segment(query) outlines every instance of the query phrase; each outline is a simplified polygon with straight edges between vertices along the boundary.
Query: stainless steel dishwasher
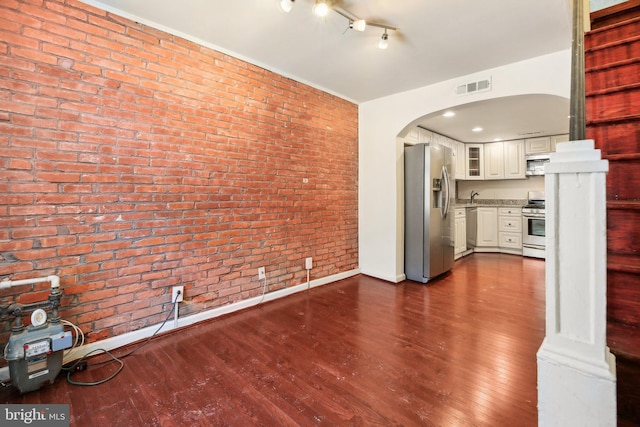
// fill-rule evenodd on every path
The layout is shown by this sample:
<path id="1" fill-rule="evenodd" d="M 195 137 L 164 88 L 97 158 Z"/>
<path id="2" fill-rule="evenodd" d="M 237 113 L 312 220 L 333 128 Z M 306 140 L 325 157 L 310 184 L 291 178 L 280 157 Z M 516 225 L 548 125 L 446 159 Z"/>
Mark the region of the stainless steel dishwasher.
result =
<path id="1" fill-rule="evenodd" d="M 466 207 L 466 222 L 467 244 L 467 249 L 472 249 L 476 247 L 477 231 L 477 207 Z"/>

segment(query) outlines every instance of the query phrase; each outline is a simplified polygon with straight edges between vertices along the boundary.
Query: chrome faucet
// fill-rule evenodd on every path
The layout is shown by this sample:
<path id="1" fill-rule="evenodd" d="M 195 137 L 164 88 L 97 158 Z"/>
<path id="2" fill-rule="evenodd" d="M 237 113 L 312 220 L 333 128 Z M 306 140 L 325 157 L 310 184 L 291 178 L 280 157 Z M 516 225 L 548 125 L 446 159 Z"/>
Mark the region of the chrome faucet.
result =
<path id="1" fill-rule="evenodd" d="M 471 196 L 470 194 L 471 203 L 474 203 L 475 196 L 477 196 L 480 194 L 474 190 L 471 190 Z"/>

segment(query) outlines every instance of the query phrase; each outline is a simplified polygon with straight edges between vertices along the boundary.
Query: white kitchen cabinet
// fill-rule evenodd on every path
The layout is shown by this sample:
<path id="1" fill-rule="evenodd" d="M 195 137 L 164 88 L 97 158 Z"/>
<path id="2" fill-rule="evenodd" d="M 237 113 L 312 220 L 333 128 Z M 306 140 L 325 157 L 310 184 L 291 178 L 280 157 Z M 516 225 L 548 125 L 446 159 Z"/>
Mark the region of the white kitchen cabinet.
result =
<path id="1" fill-rule="evenodd" d="M 484 145 L 484 179 L 504 179 L 504 153 L 503 142 L 494 142 L 492 143 L 488 143 Z"/>
<path id="2" fill-rule="evenodd" d="M 525 147 L 524 140 L 514 140 L 510 141 L 504 141 L 503 145 L 504 153 L 504 179 L 522 179 L 526 178 L 525 171 L 526 167 L 525 152 Z"/>
<path id="3" fill-rule="evenodd" d="M 551 151 L 551 137 L 540 137 L 538 138 L 531 138 L 525 140 L 525 147 L 526 145 L 525 152 L 527 154 L 534 154 L 547 153 Z"/>
<path id="4" fill-rule="evenodd" d="M 412 145 L 423 143 L 431 143 L 431 137 L 433 133 L 424 129 L 419 127 L 415 127 L 406 134 L 405 139 L 405 143 Z"/>
<path id="5" fill-rule="evenodd" d="M 478 206 L 480 207 L 467 209 L 467 231 L 468 247 L 476 252 L 496 252 L 522 255 L 522 219 L 520 206 L 508 207 L 498 207 Z M 475 230 L 474 236 L 470 236 L 471 229 Z M 473 244 L 469 243 L 472 239 L 476 241 Z M 474 212 L 474 214 L 470 216 L 469 211 Z M 476 225 L 470 224 L 471 221 Z"/>
<path id="6" fill-rule="evenodd" d="M 411 130 L 410 130 L 405 137 L 405 143 L 408 144 L 415 145 L 413 144 L 418 144 L 420 141 L 420 135 L 419 128 L 415 128 Z"/>
<path id="7" fill-rule="evenodd" d="M 460 258 L 467 249 L 466 215 L 465 208 L 456 208 L 454 216 L 455 224 L 455 247 L 454 251 L 455 255 L 455 258 Z"/>
<path id="8" fill-rule="evenodd" d="M 461 142 L 454 142 L 455 149 L 454 153 L 455 157 L 455 179 L 465 180 L 466 178 L 465 144 Z"/>
<path id="9" fill-rule="evenodd" d="M 569 140 L 569 134 L 561 134 L 563 135 L 558 135 L 550 137 L 550 152 L 555 152 L 557 143 L 570 141 Z"/>
<path id="10" fill-rule="evenodd" d="M 483 169 L 484 163 L 483 148 L 484 150 L 483 144 L 465 144 L 465 179 L 470 180 L 480 180 L 484 179 L 484 173 Z"/>
<path id="11" fill-rule="evenodd" d="M 477 207 L 477 234 L 476 247 L 498 247 L 498 219 L 497 208 L 493 207 Z"/>
<path id="12" fill-rule="evenodd" d="M 485 144 L 484 151 L 484 178 L 488 180 L 493 179 L 525 179 L 525 170 L 526 164 L 524 150 L 524 140 L 512 140 L 514 141 L 495 142 Z"/>
<path id="13" fill-rule="evenodd" d="M 521 253 L 522 249 L 522 221 L 521 208 L 517 207 L 510 208 L 502 207 L 498 209 L 498 227 L 499 247 L 508 252 L 512 249 L 516 253 Z"/>
<path id="14" fill-rule="evenodd" d="M 504 233 L 500 232 L 499 235 L 499 245 L 503 252 L 511 253 L 511 249 L 516 253 L 520 254 L 522 251 L 522 238 L 521 234 L 508 233 Z"/>
<path id="15" fill-rule="evenodd" d="M 522 210 L 523 209 L 519 206 L 514 206 L 516 207 L 502 207 L 498 208 L 498 215 L 501 216 L 509 216 L 514 217 L 521 218 Z M 521 229 L 516 230 L 521 232 Z"/>

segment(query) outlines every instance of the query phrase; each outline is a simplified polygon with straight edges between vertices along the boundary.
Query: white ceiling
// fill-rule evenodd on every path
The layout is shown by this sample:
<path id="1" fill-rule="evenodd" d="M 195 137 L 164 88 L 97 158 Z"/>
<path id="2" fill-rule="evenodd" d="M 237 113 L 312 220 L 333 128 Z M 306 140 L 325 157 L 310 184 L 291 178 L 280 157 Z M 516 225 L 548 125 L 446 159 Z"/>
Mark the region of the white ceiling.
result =
<path id="1" fill-rule="evenodd" d="M 333 11 L 324 19 L 316 18 L 311 11 L 314 0 L 296 0 L 290 13 L 283 13 L 279 7 L 280 0 L 85 0 L 90 4 L 140 22 L 190 39 L 355 102 L 359 103 L 530 58 L 567 49 L 570 45 L 570 0 L 431 0 L 339 0 L 339 5 L 357 17 L 370 21 L 398 27 L 398 31 L 389 31 L 389 47 L 385 50 L 377 49 L 377 43 L 384 30 L 369 26 L 363 33 L 348 29 L 348 20 Z M 477 118 L 492 111 L 497 113 L 492 118 L 505 125 L 519 119 L 509 104 L 497 102 L 490 107 L 475 104 L 478 113 L 469 105 L 464 110 Z M 552 110 L 563 109 L 565 118 L 569 107 L 565 104 Z M 549 99 L 543 102 L 543 107 L 548 107 L 554 103 Z M 526 110 L 530 121 L 537 117 Z M 550 127 L 540 123 L 532 128 Z M 430 128 L 439 133 L 444 133 L 440 129 Z M 487 123 L 477 123 L 488 129 Z M 456 138 L 453 131 L 448 136 Z"/>
<path id="2" fill-rule="evenodd" d="M 464 104 L 451 109 L 436 112 L 424 117 L 418 125 L 459 141 L 482 143 L 500 140 L 511 140 L 568 133 L 569 127 L 569 100 L 565 98 L 547 95 L 520 95 Z M 455 117 L 444 117 L 443 113 L 450 111 L 455 113 Z M 476 127 L 482 127 L 482 132 L 471 131 Z"/>

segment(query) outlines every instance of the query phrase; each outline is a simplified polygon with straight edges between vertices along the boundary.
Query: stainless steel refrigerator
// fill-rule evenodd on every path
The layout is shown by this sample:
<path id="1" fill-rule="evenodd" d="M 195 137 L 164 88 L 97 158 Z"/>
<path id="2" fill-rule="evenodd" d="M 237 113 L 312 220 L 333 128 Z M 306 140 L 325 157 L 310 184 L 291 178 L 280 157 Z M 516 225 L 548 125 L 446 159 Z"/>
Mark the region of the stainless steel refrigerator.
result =
<path id="1" fill-rule="evenodd" d="M 404 155 L 405 193 L 405 274 L 407 279 L 424 283 L 452 269 L 454 261 L 454 218 L 452 205 L 454 200 L 453 178 L 453 157 L 450 149 L 436 144 L 418 144 L 405 147 Z"/>

